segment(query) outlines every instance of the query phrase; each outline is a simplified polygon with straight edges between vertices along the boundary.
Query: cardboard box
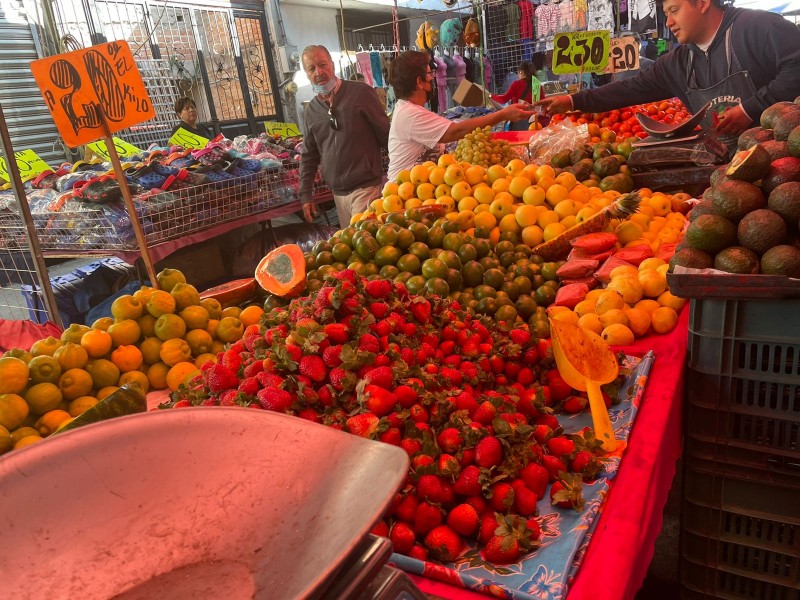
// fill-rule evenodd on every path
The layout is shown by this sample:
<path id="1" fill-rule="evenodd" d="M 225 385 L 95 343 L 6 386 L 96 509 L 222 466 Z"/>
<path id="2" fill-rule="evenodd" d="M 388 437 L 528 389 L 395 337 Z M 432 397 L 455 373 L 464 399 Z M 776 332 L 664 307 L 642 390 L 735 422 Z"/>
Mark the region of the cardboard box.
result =
<path id="1" fill-rule="evenodd" d="M 453 94 L 453 101 L 463 106 L 482 106 L 497 107 L 496 103 L 489 98 L 489 93 L 481 86 L 464 79 L 458 86 Z"/>

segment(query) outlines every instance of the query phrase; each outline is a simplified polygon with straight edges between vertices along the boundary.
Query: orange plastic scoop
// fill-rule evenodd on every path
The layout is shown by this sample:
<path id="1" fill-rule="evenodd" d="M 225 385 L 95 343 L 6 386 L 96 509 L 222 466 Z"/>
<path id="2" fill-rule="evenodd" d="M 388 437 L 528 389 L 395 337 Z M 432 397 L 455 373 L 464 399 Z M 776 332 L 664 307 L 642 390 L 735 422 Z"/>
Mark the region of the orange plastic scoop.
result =
<path id="1" fill-rule="evenodd" d="M 601 442 L 603 450 L 610 452 L 614 451 L 617 444 L 607 409 L 603 400 L 600 386 L 614 380 L 618 376 L 619 368 L 615 355 L 601 337 L 576 325 L 557 320 L 550 319 L 553 352 L 559 372 L 567 384 L 580 391 L 587 391 L 596 439 Z"/>

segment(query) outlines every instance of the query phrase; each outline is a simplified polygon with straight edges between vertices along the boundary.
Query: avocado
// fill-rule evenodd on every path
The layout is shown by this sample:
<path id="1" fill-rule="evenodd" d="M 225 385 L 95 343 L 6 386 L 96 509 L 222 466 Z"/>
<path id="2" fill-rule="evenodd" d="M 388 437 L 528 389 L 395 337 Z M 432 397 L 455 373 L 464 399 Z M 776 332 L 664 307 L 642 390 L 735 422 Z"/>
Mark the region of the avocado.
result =
<path id="1" fill-rule="evenodd" d="M 782 184 L 773 189 L 768 198 L 767 207 L 771 210 L 782 216 L 790 231 L 795 229 L 800 221 L 800 182 L 795 181 Z"/>
<path id="2" fill-rule="evenodd" d="M 727 164 L 719 167 L 712 172 L 710 176 L 710 184 L 713 188 L 720 179 L 725 177 L 725 175 L 727 168 Z"/>
<path id="3" fill-rule="evenodd" d="M 589 157 L 590 153 L 583 148 L 576 148 L 571 151 L 570 156 L 570 164 L 574 165 L 578 164 L 582 160 Z"/>
<path id="4" fill-rule="evenodd" d="M 800 125 L 800 106 L 793 104 L 791 109 L 787 109 L 781 112 L 779 116 L 775 119 L 773 127 L 773 135 L 775 140 L 780 141 L 786 141 L 792 130 Z"/>
<path id="5" fill-rule="evenodd" d="M 700 216 L 704 214 L 716 214 L 714 208 L 713 204 L 713 200 L 709 199 L 705 199 L 694 205 L 688 214 L 688 218 L 690 222 L 694 221 Z"/>
<path id="6" fill-rule="evenodd" d="M 761 259 L 761 270 L 762 274 L 783 275 L 793 278 L 800 278 L 800 248 L 788 245 L 779 245 L 770 249 L 764 253 Z"/>
<path id="7" fill-rule="evenodd" d="M 745 131 L 739 136 L 737 144 L 740 150 L 745 150 L 758 143 L 773 140 L 773 135 L 772 131 L 764 129 L 761 127 L 754 127 Z"/>
<path id="8" fill-rule="evenodd" d="M 723 217 L 716 214 L 707 214 L 697 217 L 688 227 L 685 234 L 688 244 L 692 248 L 704 251 L 713 255 L 725 248 L 735 245 L 736 241 L 736 228 L 733 223 Z"/>
<path id="9" fill-rule="evenodd" d="M 762 180 L 762 188 L 767 195 L 780 184 L 792 181 L 800 181 L 800 158 L 792 157 L 786 157 L 774 160 L 771 164 L 770 168 L 765 176 Z"/>
<path id="10" fill-rule="evenodd" d="M 767 209 L 760 209 L 752 212 L 745 216 L 740 222 L 737 229 L 737 238 L 740 245 L 757 253 L 762 254 L 771 248 L 783 243 L 787 235 L 787 227 L 782 217 L 777 213 Z"/>
<path id="11" fill-rule="evenodd" d="M 769 170 L 772 161 L 769 152 L 759 144 L 755 144 L 748 149 L 737 152 L 733 158 L 725 174 L 730 179 L 739 180 L 747 182 L 754 182 L 763 178 Z"/>
<path id="12" fill-rule="evenodd" d="M 774 126 L 774 123 L 778 116 L 788 107 L 796 106 L 794 103 L 785 101 L 774 104 L 762 112 L 760 122 L 761 127 L 765 129 L 772 130 Z"/>
<path id="13" fill-rule="evenodd" d="M 736 274 L 757 274 L 759 271 L 759 259 L 755 252 L 749 249 L 739 246 L 735 246 L 724 249 L 714 257 L 714 269 Z"/>
<path id="14" fill-rule="evenodd" d="M 793 129 L 790 133 L 787 139 L 787 143 L 789 154 L 794 157 L 800 158 L 800 126 Z"/>
<path id="15" fill-rule="evenodd" d="M 617 159 L 611 156 L 597 159 L 594 165 L 594 172 L 602 178 L 615 175 L 620 171 L 620 164 Z"/>
<path id="16" fill-rule="evenodd" d="M 718 215 L 724 217 L 734 223 L 738 222 L 749 212 L 766 207 L 767 202 L 761 190 L 750 182 L 730 180 L 716 187 L 712 199 L 714 212 Z"/>
<path id="17" fill-rule="evenodd" d="M 633 189 L 633 179 L 629 176 L 621 173 L 605 177 L 601 180 L 599 186 L 602 191 L 614 190 L 623 193 L 630 193 Z"/>
<path id="18" fill-rule="evenodd" d="M 681 266 L 689 268 L 702 269 L 711 268 L 713 265 L 713 259 L 709 254 L 701 250 L 690 248 L 684 248 L 677 251 L 672 257 L 669 262 L 669 271 L 673 272 L 676 266 Z"/>
<path id="19" fill-rule="evenodd" d="M 760 144 L 769 154 L 772 161 L 782 158 L 789 157 L 790 155 L 788 143 L 784 141 L 769 140 Z"/>

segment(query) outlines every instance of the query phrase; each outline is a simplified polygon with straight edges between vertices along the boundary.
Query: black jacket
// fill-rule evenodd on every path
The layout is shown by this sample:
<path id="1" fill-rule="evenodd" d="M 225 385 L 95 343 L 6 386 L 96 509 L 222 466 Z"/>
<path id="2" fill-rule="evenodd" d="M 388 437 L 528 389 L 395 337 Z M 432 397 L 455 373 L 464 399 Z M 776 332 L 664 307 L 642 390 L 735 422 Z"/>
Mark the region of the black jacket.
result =
<path id="1" fill-rule="evenodd" d="M 800 29 L 779 15 L 763 11 L 727 7 L 724 13 L 722 24 L 706 54 L 693 44 L 679 46 L 655 61 L 653 67 L 630 79 L 616 82 L 592 90 L 579 92 L 572 97 L 575 109 L 587 112 L 601 112 L 631 105 L 657 101 L 676 96 L 686 103 L 688 53 L 694 53 L 694 71 L 697 87 L 706 88 L 715 85 L 727 76 L 727 61 L 725 47 L 725 34 L 732 25 L 731 46 L 742 68 L 750 72 L 757 94 L 742 101 L 743 108 L 756 125 L 763 111 L 776 102 L 794 100 L 800 93 Z"/>
<path id="2" fill-rule="evenodd" d="M 301 158 L 299 197 L 303 203 L 311 201 L 314 176 L 320 164 L 324 180 L 337 195 L 345 195 L 358 188 L 378 184 L 383 176 L 381 149 L 387 148 L 390 122 L 374 90 L 363 82 L 343 80 L 333 99 L 333 113 L 337 121 L 338 131 L 331 127 L 327 104 L 316 95 L 308 104 L 303 118 L 303 148 Z"/>

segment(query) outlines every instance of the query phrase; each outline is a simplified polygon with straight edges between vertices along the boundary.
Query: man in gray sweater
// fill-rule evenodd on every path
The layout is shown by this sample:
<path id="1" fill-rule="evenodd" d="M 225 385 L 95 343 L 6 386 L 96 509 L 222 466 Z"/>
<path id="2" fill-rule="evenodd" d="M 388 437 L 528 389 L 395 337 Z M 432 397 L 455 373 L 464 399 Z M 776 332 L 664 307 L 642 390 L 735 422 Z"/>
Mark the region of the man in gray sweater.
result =
<path id="1" fill-rule="evenodd" d="M 324 46 L 312 45 L 302 51 L 302 64 L 316 95 L 305 108 L 302 130 L 303 138 L 300 172 L 300 197 L 305 218 L 310 221 L 316 214 L 316 208 L 311 202 L 314 177 L 320 164 L 323 178 L 333 191 L 340 227 L 347 227 L 353 214 L 365 211 L 372 200 L 381 197 L 383 176 L 381 150 L 387 147 L 390 122 L 373 89 L 365 83 L 354 81 L 345 81 L 336 77 L 330 53 Z"/>

